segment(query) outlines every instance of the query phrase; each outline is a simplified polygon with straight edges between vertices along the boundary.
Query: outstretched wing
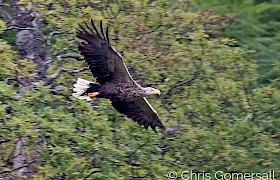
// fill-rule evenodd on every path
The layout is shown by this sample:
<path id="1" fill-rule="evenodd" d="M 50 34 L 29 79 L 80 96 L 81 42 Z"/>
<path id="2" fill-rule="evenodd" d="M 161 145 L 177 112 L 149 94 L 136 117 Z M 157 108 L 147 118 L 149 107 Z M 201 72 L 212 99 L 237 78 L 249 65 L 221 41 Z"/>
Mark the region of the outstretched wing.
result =
<path id="1" fill-rule="evenodd" d="M 150 126 L 156 133 L 156 129 L 157 125 L 160 128 L 165 130 L 166 128 L 162 122 L 161 122 L 157 113 L 144 97 L 134 101 L 119 101 L 121 100 L 116 101 L 112 101 L 112 105 L 116 110 L 137 122 L 139 125 L 143 125 L 146 129 Z"/>
<path id="2" fill-rule="evenodd" d="M 78 49 L 83 56 L 89 67 L 94 77 L 97 77 L 96 81 L 102 84 L 110 81 L 119 82 L 126 82 L 133 81 L 123 61 L 122 57 L 110 44 L 108 33 L 108 25 L 106 29 L 106 34 L 104 33 L 102 25 L 102 21 L 100 21 L 100 32 L 99 32 L 91 19 L 91 27 L 85 23 L 84 26 L 79 25 L 81 29 L 77 32 L 77 36 L 79 39 L 86 40 L 78 46 Z"/>

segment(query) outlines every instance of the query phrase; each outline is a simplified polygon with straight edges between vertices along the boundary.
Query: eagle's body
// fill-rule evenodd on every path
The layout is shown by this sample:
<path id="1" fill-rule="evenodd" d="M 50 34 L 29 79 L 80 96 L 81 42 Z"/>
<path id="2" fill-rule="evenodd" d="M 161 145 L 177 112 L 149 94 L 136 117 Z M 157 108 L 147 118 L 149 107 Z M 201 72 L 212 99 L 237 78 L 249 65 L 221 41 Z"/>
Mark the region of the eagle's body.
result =
<path id="1" fill-rule="evenodd" d="M 91 19 L 92 29 L 86 23 L 84 27 L 80 26 L 81 30 L 77 33 L 77 37 L 85 41 L 78 46 L 80 52 L 83 56 L 98 84 L 79 78 L 74 86 L 74 97 L 81 99 L 91 100 L 97 98 L 103 98 L 110 99 L 114 108 L 127 116 L 146 128 L 150 126 L 154 131 L 157 126 L 163 129 L 167 129 L 160 120 L 157 113 L 144 97 L 154 94 L 160 94 L 159 90 L 149 87 L 144 88 L 133 80 L 124 64 L 122 56 L 111 46 L 108 36 L 108 25 L 107 27 L 105 36 L 102 26 L 102 20 L 100 23 L 100 32 L 99 32 Z"/>
<path id="2" fill-rule="evenodd" d="M 107 83 L 103 85 L 102 85 L 99 90 L 100 94 L 96 97 L 111 99 L 109 100 L 116 100 L 120 99 L 121 100 L 132 101 L 145 96 L 145 91 L 143 91 L 143 89 L 139 84 L 133 83 Z"/>

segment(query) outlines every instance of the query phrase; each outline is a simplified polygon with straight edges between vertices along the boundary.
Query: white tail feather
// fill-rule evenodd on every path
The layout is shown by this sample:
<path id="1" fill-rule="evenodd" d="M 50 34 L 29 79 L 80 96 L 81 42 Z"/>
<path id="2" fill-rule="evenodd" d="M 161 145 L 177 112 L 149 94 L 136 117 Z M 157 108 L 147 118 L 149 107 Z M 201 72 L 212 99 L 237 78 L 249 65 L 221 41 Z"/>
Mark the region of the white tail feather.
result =
<path id="1" fill-rule="evenodd" d="M 72 86 L 74 86 L 73 91 L 76 92 L 72 94 L 75 98 L 82 99 L 86 99 L 84 100 L 90 101 L 92 100 L 89 96 L 85 95 L 82 94 L 90 87 L 90 83 L 92 83 L 92 82 L 79 78 L 78 78 L 76 82 L 77 83 Z"/>

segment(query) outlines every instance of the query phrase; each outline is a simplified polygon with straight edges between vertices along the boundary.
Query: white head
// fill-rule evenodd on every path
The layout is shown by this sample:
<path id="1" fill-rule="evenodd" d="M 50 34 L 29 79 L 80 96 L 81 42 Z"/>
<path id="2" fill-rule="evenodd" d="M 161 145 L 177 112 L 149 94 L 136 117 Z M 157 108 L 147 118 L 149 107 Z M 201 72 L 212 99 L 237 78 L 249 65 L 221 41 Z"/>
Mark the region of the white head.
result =
<path id="1" fill-rule="evenodd" d="M 147 88 L 143 88 L 145 95 L 151 95 L 155 94 L 160 95 L 160 90 L 150 87 L 145 87 Z"/>

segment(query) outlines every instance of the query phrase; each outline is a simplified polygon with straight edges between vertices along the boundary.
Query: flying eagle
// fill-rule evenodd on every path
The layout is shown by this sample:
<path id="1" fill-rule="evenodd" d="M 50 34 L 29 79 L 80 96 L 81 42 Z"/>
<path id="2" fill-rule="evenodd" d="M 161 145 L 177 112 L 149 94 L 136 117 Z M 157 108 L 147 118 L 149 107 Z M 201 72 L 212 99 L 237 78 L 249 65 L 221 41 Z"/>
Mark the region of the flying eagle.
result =
<path id="1" fill-rule="evenodd" d="M 79 25 L 80 29 L 77 33 L 77 38 L 84 40 L 78 47 L 78 49 L 84 58 L 97 82 L 95 83 L 79 78 L 74 86 L 73 92 L 74 90 L 73 96 L 79 99 L 83 99 L 90 100 L 98 98 L 104 98 L 108 99 L 112 102 L 112 106 L 118 111 L 135 121 L 141 126 L 143 125 L 146 129 L 150 126 L 156 133 L 156 126 L 164 130 L 167 129 L 166 128 L 159 118 L 158 114 L 148 102 L 145 97 L 154 94 L 160 95 L 160 91 L 151 87 L 143 87 L 133 80 L 124 63 L 122 55 L 111 46 L 108 34 L 108 25 L 105 34 L 102 25 L 102 21 L 100 21 L 100 31 L 98 31 L 93 21 L 91 20 L 91 28 L 87 23 L 83 26 Z"/>

